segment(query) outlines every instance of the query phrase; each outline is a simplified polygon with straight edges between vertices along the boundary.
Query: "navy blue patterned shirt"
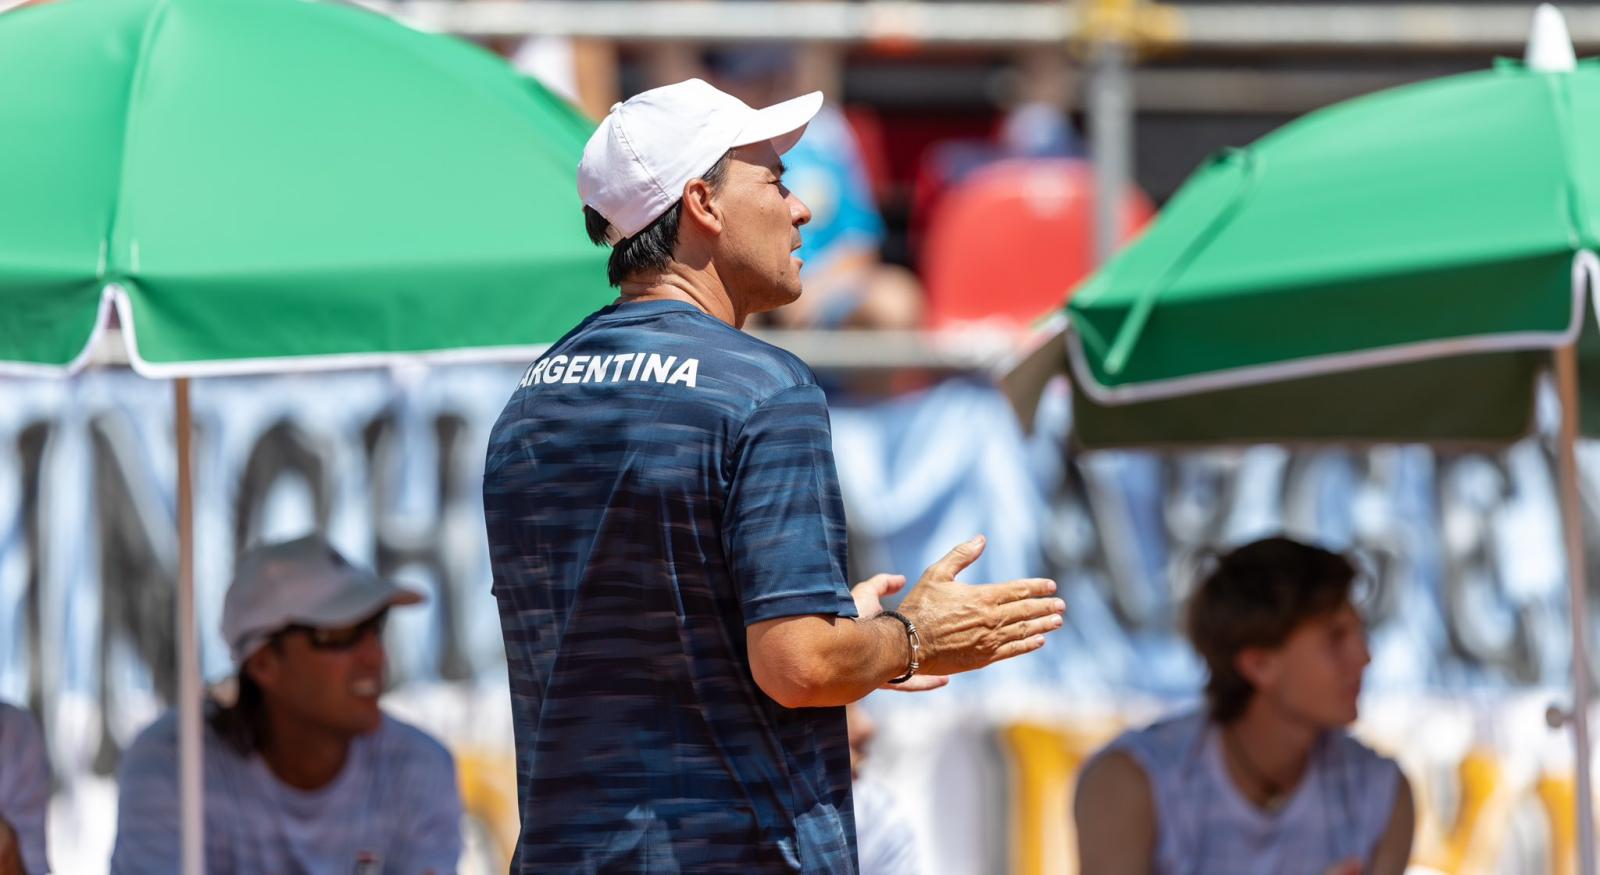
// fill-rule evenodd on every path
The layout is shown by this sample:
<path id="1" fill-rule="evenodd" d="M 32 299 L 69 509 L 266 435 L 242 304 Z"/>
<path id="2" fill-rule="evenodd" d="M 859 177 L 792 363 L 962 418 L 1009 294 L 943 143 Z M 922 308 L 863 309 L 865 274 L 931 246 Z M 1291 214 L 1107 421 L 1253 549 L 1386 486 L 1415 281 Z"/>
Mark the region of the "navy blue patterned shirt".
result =
<path id="1" fill-rule="evenodd" d="M 680 302 L 640 302 L 610 306 L 589 317 L 529 368 L 491 434 L 484 483 L 486 517 L 513 698 L 522 829 L 512 873 L 854 873 L 857 869 L 844 709 L 785 709 L 763 693 L 751 678 L 745 627 L 765 620 L 807 614 L 855 616 L 846 576 L 846 536 L 824 395 L 800 360 Z"/>

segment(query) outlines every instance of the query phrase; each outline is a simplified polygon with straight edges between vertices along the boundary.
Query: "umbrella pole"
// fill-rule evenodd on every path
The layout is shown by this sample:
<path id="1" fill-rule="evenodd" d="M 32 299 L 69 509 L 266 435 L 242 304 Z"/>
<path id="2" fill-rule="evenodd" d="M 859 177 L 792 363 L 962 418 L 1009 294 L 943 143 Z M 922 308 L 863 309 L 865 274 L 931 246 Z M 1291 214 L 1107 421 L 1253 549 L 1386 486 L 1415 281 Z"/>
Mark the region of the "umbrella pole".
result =
<path id="1" fill-rule="evenodd" d="M 179 665 L 178 704 L 179 746 L 180 828 L 182 875 L 203 875 L 204 823 L 202 797 L 202 700 L 195 605 L 194 565 L 194 528 L 191 438 L 192 428 L 188 379 L 180 378 L 174 381 L 177 460 L 179 559 L 177 626 Z"/>
<path id="2" fill-rule="evenodd" d="M 1562 518 L 1567 556 L 1572 637 L 1573 703 L 1570 720 L 1575 751 L 1576 809 L 1580 875 L 1595 875 L 1595 848 L 1593 801 L 1591 782 L 1591 751 L 1588 728 L 1589 708 L 1591 698 L 1587 622 L 1587 582 L 1585 549 L 1575 448 L 1578 426 L 1579 405 L 1576 342 L 1556 350 L 1556 373 L 1562 413 L 1558 452 L 1558 467 Z"/>

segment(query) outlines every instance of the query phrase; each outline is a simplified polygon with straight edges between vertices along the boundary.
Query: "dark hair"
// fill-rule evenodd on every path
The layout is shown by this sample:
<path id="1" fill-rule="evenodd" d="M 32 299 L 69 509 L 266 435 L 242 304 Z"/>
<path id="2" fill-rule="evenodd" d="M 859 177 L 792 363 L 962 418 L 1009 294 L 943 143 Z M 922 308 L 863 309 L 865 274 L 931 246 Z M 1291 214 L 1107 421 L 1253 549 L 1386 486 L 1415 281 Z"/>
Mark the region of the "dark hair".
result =
<path id="1" fill-rule="evenodd" d="M 679 224 L 683 205 L 681 198 L 644 229 L 616 244 L 609 258 L 607 272 L 610 285 L 619 287 L 624 279 L 637 273 L 661 271 L 671 261 L 678 238 Z M 583 209 L 588 236 L 594 245 L 606 245 L 606 233 L 611 223 L 592 207 L 585 205 Z M 724 154 L 700 177 L 714 190 L 718 190 L 725 180 L 731 155 L 730 151 Z"/>
<path id="2" fill-rule="evenodd" d="M 1280 536 L 1254 541 L 1221 556 L 1190 597 L 1187 618 L 1189 639 L 1210 670 L 1205 692 L 1213 719 L 1226 725 L 1241 717 L 1255 691 L 1235 665 L 1239 652 L 1252 647 L 1279 647 L 1303 621 L 1330 613 L 1349 601 L 1357 572 L 1352 562 L 1341 554 Z"/>
<path id="3" fill-rule="evenodd" d="M 207 716 L 208 723 L 221 739 L 242 756 L 247 756 L 264 748 L 268 742 L 269 727 L 264 692 L 242 665 L 236 673 L 236 698 L 228 705 L 213 702 Z M 269 646 L 281 647 L 281 639 L 276 636 L 269 640 Z"/>

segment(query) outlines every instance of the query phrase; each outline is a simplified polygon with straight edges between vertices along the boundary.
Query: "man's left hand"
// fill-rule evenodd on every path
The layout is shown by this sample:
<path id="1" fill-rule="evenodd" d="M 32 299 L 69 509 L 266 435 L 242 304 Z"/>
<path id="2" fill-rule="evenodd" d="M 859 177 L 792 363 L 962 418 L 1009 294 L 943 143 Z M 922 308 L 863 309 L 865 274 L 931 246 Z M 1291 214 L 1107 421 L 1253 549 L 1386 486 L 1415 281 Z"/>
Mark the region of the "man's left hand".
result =
<path id="1" fill-rule="evenodd" d="M 882 598 L 899 592 L 905 586 L 906 578 L 902 575 L 880 573 L 852 587 L 852 596 L 858 611 L 859 619 L 867 620 L 883 611 Z M 948 682 L 948 676 L 919 674 L 900 684 L 886 684 L 879 688 L 903 692 L 921 692 L 944 687 Z"/>

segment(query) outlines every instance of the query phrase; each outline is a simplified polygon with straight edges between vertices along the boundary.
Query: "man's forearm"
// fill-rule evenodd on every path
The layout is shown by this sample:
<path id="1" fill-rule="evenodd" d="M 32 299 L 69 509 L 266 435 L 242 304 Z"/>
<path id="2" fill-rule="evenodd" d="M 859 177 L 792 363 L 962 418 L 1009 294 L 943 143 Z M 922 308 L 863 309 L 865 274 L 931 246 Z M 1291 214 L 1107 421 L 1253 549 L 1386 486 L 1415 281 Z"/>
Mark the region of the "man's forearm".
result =
<path id="1" fill-rule="evenodd" d="M 904 624 L 890 617 L 880 616 L 861 620 L 839 617 L 806 616 L 757 624 L 750 628 L 750 648 L 753 673 L 757 684 L 778 703 L 790 708 L 842 706 L 858 700 L 890 680 L 904 674 L 909 663 L 910 647 Z"/>

